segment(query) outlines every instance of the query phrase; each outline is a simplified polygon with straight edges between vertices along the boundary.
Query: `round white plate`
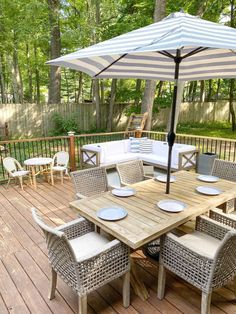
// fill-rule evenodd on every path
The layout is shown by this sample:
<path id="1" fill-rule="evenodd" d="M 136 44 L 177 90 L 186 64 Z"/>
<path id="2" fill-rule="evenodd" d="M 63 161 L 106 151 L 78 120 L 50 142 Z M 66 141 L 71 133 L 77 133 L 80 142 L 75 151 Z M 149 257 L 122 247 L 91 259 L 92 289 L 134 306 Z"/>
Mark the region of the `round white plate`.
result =
<path id="1" fill-rule="evenodd" d="M 200 193 L 208 195 L 218 195 L 222 193 L 222 190 L 219 189 L 214 187 L 208 186 L 198 186 L 197 188 L 196 186 L 196 190 Z"/>
<path id="2" fill-rule="evenodd" d="M 134 195 L 136 192 L 136 190 L 132 188 L 126 187 L 122 188 L 117 188 L 112 190 L 112 194 L 119 197 L 128 197 Z"/>
<path id="3" fill-rule="evenodd" d="M 180 201 L 172 199 L 166 199 L 158 202 L 157 204 L 159 208 L 165 211 L 172 212 L 180 212 L 184 210 L 184 207 L 185 209 L 187 205 L 184 203 Z"/>
<path id="4" fill-rule="evenodd" d="M 207 175 L 200 175 L 196 178 L 199 179 L 201 181 L 208 182 L 212 182 L 210 183 L 216 182 L 220 179 L 219 178 L 215 176 Z"/>
<path id="5" fill-rule="evenodd" d="M 119 220 L 127 216 L 127 214 L 128 214 L 126 210 L 120 207 L 110 206 L 111 207 L 106 207 L 102 208 L 97 211 L 97 216 L 102 219 L 104 220 L 113 221 Z"/>
<path id="6" fill-rule="evenodd" d="M 167 175 L 157 175 L 159 176 L 155 177 L 156 180 L 162 182 L 166 183 L 167 181 Z M 170 183 L 175 182 L 176 181 L 176 177 L 174 176 L 170 176 Z"/>

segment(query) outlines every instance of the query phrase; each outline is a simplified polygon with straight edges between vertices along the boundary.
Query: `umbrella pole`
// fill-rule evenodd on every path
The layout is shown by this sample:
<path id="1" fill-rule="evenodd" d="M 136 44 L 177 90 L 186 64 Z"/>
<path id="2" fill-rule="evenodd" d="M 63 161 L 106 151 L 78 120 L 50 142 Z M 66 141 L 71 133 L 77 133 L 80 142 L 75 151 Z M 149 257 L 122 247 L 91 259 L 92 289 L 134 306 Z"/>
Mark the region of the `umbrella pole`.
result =
<path id="1" fill-rule="evenodd" d="M 176 135 L 174 131 L 175 117 L 176 109 L 177 95 L 178 87 L 179 69 L 180 63 L 182 59 L 180 53 L 180 49 L 177 49 L 176 56 L 174 59 L 175 63 L 175 82 L 173 94 L 172 107 L 171 116 L 170 129 L 167 136 L 168 144 L 169 148 L 168 153 L 167 175 L 166 191 L 166 195 L 170 193 L 170 179 L 171 169 L 172 149 L 175 141 L 175 137 Z"/>

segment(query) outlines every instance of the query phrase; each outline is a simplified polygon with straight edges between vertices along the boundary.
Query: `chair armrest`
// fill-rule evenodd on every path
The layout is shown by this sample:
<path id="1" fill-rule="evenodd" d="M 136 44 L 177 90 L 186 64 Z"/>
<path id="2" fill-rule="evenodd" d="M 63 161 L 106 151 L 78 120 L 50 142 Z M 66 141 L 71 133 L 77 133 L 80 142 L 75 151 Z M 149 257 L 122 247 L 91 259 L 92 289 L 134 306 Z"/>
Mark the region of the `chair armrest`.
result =
<path id="1" fill-rule="evenodd" d="M 229 215 L 222 212 L 220 212 L 217 210 L 210 210 L 209 218 L 210 217 L 212 219 L 230 227 L 236 229 L 236 216 L 235 214 L 235 219 L 230 217 Z"/>
<path id="2" fill-rule="evenodd" d="M 232 231 L 232 228 L 222 224 L 222 223 L 216 221 L 206 216 L 198 216 L 196 219 L 196 225 L 195 229 L 198 231 L 202 232 L 211 236 L 217 239 L 222 240 L 227 232 L 230 231 Z"/>
<path id="3" fill-rule="evenodd" d="M 144 178 L 145 180 L 149 179 L 153 179 L 154 177 L 155 176 L 144 175 Z"/>
<path id="4" fill-rule="evenodd" d="M 76 197 L 79 199 L 84 199 L 88 197 L 80 193 L 76 193 Z"/>
<path id="5" fill-rule="evenodd" d="M 66 236 L 68 240 L 70 240 L 78 237 L 90 232 L 94 231 L 94 224 L 90 222 L 84 218 L 79 218 L 77 219 L 72 221 L 55 228 L 58 232 L 59 231 L 63 232 Z"/>

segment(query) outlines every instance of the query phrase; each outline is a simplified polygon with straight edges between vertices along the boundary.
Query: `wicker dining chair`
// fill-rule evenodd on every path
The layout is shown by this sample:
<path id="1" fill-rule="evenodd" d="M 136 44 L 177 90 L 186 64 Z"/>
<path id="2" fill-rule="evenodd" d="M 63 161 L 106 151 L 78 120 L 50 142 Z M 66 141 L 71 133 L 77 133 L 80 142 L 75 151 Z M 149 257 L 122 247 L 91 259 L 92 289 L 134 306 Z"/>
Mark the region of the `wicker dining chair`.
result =
<path id="1" fill-rule="evenodd" d="M 158 298 L 163 300 L 165 287 L 165 269 L 167 269 L 201 290 L 202 291 L 201 314 L 206 314 L 210 313 L 211 295 L 213 290 L 223 286 L 233 279 L 236 273 L 236 230 L 215 221 L 205 216 L 199 216 L 196 221 L 195 231 L 189 234 L 179 237 L 173 234 L 169 233 L 165 235 L 161 238 L 161 243 L 160 258 L 158 280 Z M 234 280 L 235 296 L 236 296 L 236 283 Z"/>
<path id="2" fill-rule="evenodd" d="M 233 228 L 236 229 L 236 212 L 232 213 L 232 212 L 227 214 L 222 212 L 222 211 L 217 208 L 215 209 L 210 210 L 209 217 L 212 219 L 224 224 Z"/>
<path id="3" fill-rule="evenodd" d="M 228 180 L 234 182 L 236 182 L 236 163 L 219 159 L 215 159 L 213 165 L 211 174 L 214 176 L 216 176 L 222 179 Z M 234 210 L 235 206 L 235 199 L 232 199 L 224 203 L 220 206 L 219 207 L 223 209 L 226 213 L 227 212 Z"/>
<path id="4" fill-rule="evenodd" d="M 132 184 L 151 178 L 150 176 L 146 176 L 144 172 L 143 163 L 141 160 L 135 160 L 133 161 L 126 162 L 122 163 L 118 163 L 116 166 L 116 169 L 118 173 L 120 179 L 121 185 L 127 185 Z"/>
<path id="5" fill-rule="evenodd" d="M 58 172 L 60 173 L 61 183 L 63 184 L 64 173 L 69 177 L 68 169 L 69 157 L 69 153 L 64 151 L 60 151 L 56 153 L 53 158 L 53 163 L 52 168 L 53 174 L 54 172 Z"/>
<path id="6" fill-rule="evenodd" d="M 77 293 L 78 297 L 78 314 L 87 314 L 87 295 L 91 292 L 97 289 L 111 281 L 122 276 L 123 278 L 123 306 L 127 308 L 130 304 L 130 270 L 129 247 L 117 240 L 110 241 L 94 231 L 94 225 L 83 218 L 80 218 L 55 228 L 51 228 L 42 221 L 36 209 L 32 207 L 32 214 L 35 221 L 42 230 L 45 236 L 47 245 L 49 262 L 51 266 L 51 280 L 49 296 L 50 301 L 55 297 L 55 293 L 57 281 L 57 273 L 61 279 Z"/>
<path id="7" fill-rule="evenodd" d="M 7 157 L 3 159 L 3 166 L 6 171 L 8 175 L 8 179 L 7 188 L 9 187 L 10 181 L 12 179 L 19 179 L 20 186 L 23 191 L 23 179 L 24 177 L 28 177 L 30 181 L 31 185 L 32 184 L 30 175 L 30 171 L 23 169 L 23 168 L 19 162 L 15 159 L 11 157 Z"/>
<path id="8" fill-rule="evenodd" d="M 84 169 L 86 170 L 75 171 L 70 173 L 76 192 L 76 196 L 79 198 L 84 198 L 103 193 L 104 192 L 109 190 L 110 188 L 108 184 L 107 176 L 105 168 L 101 167 L 93 167 L 95 168 Z"/>

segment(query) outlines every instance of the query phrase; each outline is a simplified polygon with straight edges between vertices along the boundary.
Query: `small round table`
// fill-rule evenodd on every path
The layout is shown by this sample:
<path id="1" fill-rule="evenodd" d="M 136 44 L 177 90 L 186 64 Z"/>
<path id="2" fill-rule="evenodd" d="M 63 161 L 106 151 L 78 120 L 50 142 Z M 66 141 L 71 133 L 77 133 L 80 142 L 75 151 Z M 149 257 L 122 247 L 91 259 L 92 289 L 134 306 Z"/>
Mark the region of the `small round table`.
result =
<path id="1" fill-rule="evenodd" d="M 24 161 L 24 165 L 28 167 L 29 167 L 30 170 L 32 175 L 33 182 L 33 186 L 37 189 L 36 176 L 40 174 L 45 174 L 46 176 L 49 172 L 50 173 L 51 179 L 51 184 L 54 185 L 53 175 L 52 166 L 53 160 L 52 158 L 42 157 L 39 157 L 35 158 L 31 158 Z M 41 165 L 43 169 L 40 169 Z M 37 167 L 39 168 L 37 172 Z M 50 167 L 47 166 L 51 165 L 50 166 Z"/>

